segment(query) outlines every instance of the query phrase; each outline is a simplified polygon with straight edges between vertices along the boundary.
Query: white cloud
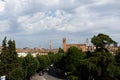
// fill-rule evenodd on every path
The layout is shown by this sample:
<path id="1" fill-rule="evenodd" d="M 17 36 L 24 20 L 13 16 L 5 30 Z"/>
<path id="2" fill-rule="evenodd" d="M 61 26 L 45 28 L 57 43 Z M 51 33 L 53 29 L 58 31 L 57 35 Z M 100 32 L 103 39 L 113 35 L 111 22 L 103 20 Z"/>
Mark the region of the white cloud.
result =
<path id="1" fill-rule="evenodd" d="M 0 32 L 5 32 L 9 30 L 10 30 L 9 22 L 7 21 L 0 21 Z"/>
<path id="2" fill-rule="evenodd" d="M 13 15 L 19 14 L 22 8 L 22 7 L 19 0 L 11 0 L 13 1 L 9 0 L 6 0 L 5 3 L 5 11 L 9 14 L 13 14 L 11 15 L 15 14 Z"/>
<path id="3" fill-rule="evenodd" d="M 5 6 L 4 2 L 0 1 L 0 13 L 4 11 Z"/>
<path id="4" fill-rule="evenodd" d="M 93 0 L 94 4 L 94 5 L 101 6 L 109 4 L 112 4 L 120 2 L 119 0 Z"/>
<path id="5" fill-rule="evenodd" d="M 8 13 L 8 16 L 12 15 L 11 19 L 10 20 L 15 17 L 15 19 L 17 19 L 19 24 L 18 25 L 20 30 L 23 30 L 27 32 L 32 34 L 32 33 L 41 31 L 45 30 L 49 30 L 54 29 L 52 30 L 68 31 L 77 32 L 85 30 L 92 29 L 96 27 L 100 27 L 107 24 L 104 23 L 108 22 L 104 20 L 107 18 L 108 16 L 110 21 L 112 17 L 111 15 L 106 16 L 103 18 L 101 18 L 100 14 L 104 15 L 104 13 L 100 13 L 96 11 L 96 12 L 91 10 L 91 7 L 95 7 L 94 8 L 98 5 L 100 6 L 112 3 L 116 3 L 118 1 L 116 0 L 99 0 L 101 1 L 95 0 L 91 0 L 91 3 L 79 3 L 82 1 L 75 0 L 71 0 L 67 1 L 63 0 L 55 0 L 51 1 L 47 0 L 33 0 L 35 1 L 29 0 L 19 0 L 21 1 L 13 0 L 6 0 L 5 6 L 6 16 Z M 34 6 L 36 6 L 41 9 L 41 6 L 45 5 L 44 11 L 40 10 L 35 11 L 33 10 L 37 8 Z M 66 8 L 70 9 L 71 7 L 71 11 L 69 14 L 69 11 L 67 12 Z M 115 19 L 113 25 L 119 23 Z M 26 12 L 30 12 L 28 14 L 24 13 Z M 47 7 L 48 9 L 45 8 Z M 33 13 L 30 13 L 31 12 Z"/>
<path id="6" fill-rule="evenodd" d="M 68 0 L 70 1 L 64 0 L 5 0 L 5 2 L 0 1 L 0 32 L 4 32 L 8 31 L 10 32 L 14 31 L 18 33 L 26 34 L 30 34 L 34 35 L 34 33 L 44 32 L 45 34 L 46 30 L 48 31 L 58 31 L 62 32 L 62 31 L 74 33 L 79 32 L 84 32 L 84 30 L 86 35 L 86 32 L 96 32 L 94 33 L 101 32 L 112 33 L 119 34 L 120 27 L 119 29 L 120 21 L 120 17 L 119 13 L 120 11 L 119 7 L 120 8 L 119 4 L 120 4 L 119 0 Z"/>
<path id="7" fill-rule="evenodd" d="M 18 22 L 22 25 L 20 25 L 23 30 L 27 32 L 25 33 L 32 34 L 30 33 L 35 33 L 41 31 L 55 29 L 56 30 L 60 30 L 64 27 L 66 26 L 60 26 L 66 22 L 66 19 L 70 17 L 70 14 L 68 14 L 63 11 L 59 10 L 55 10 L 54 12 L 49 11 L 47 12 L 40 12 L 36 13 L 32 16 L 21 16 L 18 18 Z"/>
<path id="8" fill-rule="evenodd" d="M 59 0 L 51 0 L 53 1 L 47 0 L 40 0 L 38 1 L 46 6 L 50 6 L 57 5 L 59 4 Z"/>
<path id="9" fill-rule="evenodd" d="M 116 27 L 115 30 L 118 30 L 118 25 L 115 24 L 119 24 L 120 23 L 119 20 L 120 18 L 116 18 L 110 15 L 106 15 L 102 17 L 100 15 L 102 14 L 97 12 L 92 12 L 89 7 L 91 5 L 87 4 L 89 5 L 81 5 L 76 8 L 75 7 L 74 14 L 70 13 L 71 14 L 64 12 L 66 11 L 60 10 L 54 10 L 50 11 L 52 10 L 45 12 L 40 12 L 36 13 L 32 16 L 29 15 L 27 16 L 18 17 L 20 18 L 18 20 L 21 25 L 19 26 L 22 26 L 23 30 L 24 30 L 28 33 L 30 34 L 46 30 L 57 30 L 61 31 L 76 32 L 90 30 L 94 29 L 92 30 L 103 32 L 101 31 L 105 32 L 107 30 L 104 30 L 106 28 L 112 29 L 112 25 L 113 26 L 115 25 L 117 26 Z M 103 27 L 105 27 L 105 28 L 103 29 Z M 109 23 L 111 24 L 108 24 Z"/>

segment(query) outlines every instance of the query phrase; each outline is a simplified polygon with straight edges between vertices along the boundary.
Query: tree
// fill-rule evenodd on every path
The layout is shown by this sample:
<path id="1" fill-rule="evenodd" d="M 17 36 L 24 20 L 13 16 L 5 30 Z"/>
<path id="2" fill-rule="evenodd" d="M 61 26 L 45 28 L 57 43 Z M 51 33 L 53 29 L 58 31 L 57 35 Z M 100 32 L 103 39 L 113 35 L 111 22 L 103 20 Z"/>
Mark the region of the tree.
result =
<path id="1" fill-rule="evenodd" d="M 7 57 L 9 54 L 8 53 L 7 42 L 6 37 L 5 37 L 2 42 L 2 50 L 0 56 L 1 63 L 5 63 L 3 64 L 7 63 Z"/>
<path id="2" fill-rule="evenodd" d="M 54 63 L 54 64 L 56 67 L 64 72 L 65 72 L 65 64 L 66 54 L 63 54 L 59 53 L 57 54 L 56 55 L 56 59 Z"/>
<path id="3" fill-rule="evenodd" d="M 10 40 L 8 42 L 8 51 L 10 55 L 9 56 L 9 62 L 14 63 L 18 63 L 18 55 L 17 55 L 15 42 L 16 41 L 12 40 L 14 41 Z"/>
<path id="4" fill-rule="evenodd" d="M 111 39 L 108 35 L 100 33 L 101 34 L 97 34 L 99 35 L 93 37 L 91 41 L 95 46 L 97 51 L 104 50 L 105 51 L 109 51 L 104 47 L 111 45 L 112 43 L 115 47 L 117 44 L 118 43 L 113 40 L 112 41 L 112 37 Z"/>
<path id="5" fill-rule="evenodd" d="M 102 52 L 98 51 L 100 52 L 93 52 L 91 56 L 92 57 L 87 57 L 81 60 L 80 61 L 77 68 L 77 73 L 78 71 L 77 75 L 79 76 L 80 80 L 91 80 L 95 79 L 93 80 L 98 80 L 98 78 L 101 78 L 105 80 L 107 76 L 108 77 L 112 77 L 115 78 L 116 76 L 120 76 L 120 69 L 118 64 L 116 64 L 114 57 L 110 52 L 106 52 L 100 51 Z"/>
<path id="6" fill-rule="evenodd" d="M 120 63 L 120 48 L 118 48 L 118 50 L 116 52 L 115 59 L 117 63 Z"/>
<path id="7" fill-rule="evenodd" d="M 109 52 L 106 48 L 106 46 L 110 46 L 112 45 L 116 46 L 117 44 L 116 42 L 111 39 L 108 35 L 102 34 L 98 34 L 98 35 L 93 37 L 91 41 L 96 47 L 96 51 L 92 52 L 89 51 L 85 53 L 75 47 L 70 47 L 64 56 L 62 56 L 59 60 L 58 62 L 56 59 L 56 63 L 55 65 L 60 69 L 64 70 L 64 72 L 67 72 L 68 78 L 71 80 L 115 80 L 116 76 L 119 80 L 120 72 L 120 59 L 119 61 L 120 55 L 119 50 L 117 51 L 118 55 L 117 53 L 116 57 Z"/>
<path id="8" fill-rule="evenodd" d="M 17 55 L 16 51 L 15 42 L 14 40 L 9 40 L 7 44 L 7 42 L 6 37 L 5 37 L 2 43 L 2 50 L 0 55 L 0 59 L 1 61 L 0 68 L 3 70 L 0 70 L 0 74 L 3 75 L 7 76 L 8 80 L 9 78 L 9 73 L 15 69 L 19 66 L 18 61 Z"/>
<path id="9" fill-rule="evenodd" d="M 108 53 L 104 52 L 98 52 L 94 54 L 94 57 L 98 58 L 97 59 L 97 63 L 96 64 L 98 68 L 99 66 L 98 75 L 99 76 L 108 75 L 112 74 L 108 71 L 108 68 L 112 66 L 113 64 L 114 66 L 115 61 L 114 57 L 111 53 L 107 52 Z"/>
<path id="10" fill-rule="evenodd" d="M 79 76 L 79 79 L 82 80 L 92 80 L 96 77 L 94 76 L 97 76 L 97 65 L 91 61 L 93 59 L 83 59 L 83 61 L 82 59 L 78 65 L 77 70 L 77 76 Z"/>
<path id="11" fill-rule="evenodd" d="M 6 53 L 7 49 L 6 51 L 7 47 L 7 41 L 5 36 L 2 42 L 2 48 L 3 46 L 2 51 L 3 54 L 5 50 Z"/>
<path id="12" fill-rule="evenodd" d="M 6 67 L 8 66 L 6 66 L 8 62 L 7 59 L 9 58 L 7 58 L 9 55 L 7 47 L 7 42 L 6 37 L 5 37 L 2 42 L 2 48 L 0 56 L 0 75 L 9 75 L 7 74 L 8 72 Z"/>
<path id="13" fill-rule="evenodd" d="M 19 67 L 10 72 L 10 80 L 25 80 L 25 73 L 23 69 L 21 68 L 23 67 Z"/>
<path id="14" fill-rule="evenodd" d="M 39 66 L 38 71 L 40 71 L 44 69 L 49 66 L 50 62 L 49 63 L 49 58 L 46 54 L 45 56 L 41 55 L 37 55 L 38 63 L 39 61 Z"/>
<path id="15" fill-rule="evenodd" d="M 84 59 L 85 57 L 85 53 L 81 52 L 83 51 L 78 49 L 79 48 L 74 47 L 70 47 L 67 52 L 65 60 L 65 72 L 67 72 L 69 76 L 71 75 L 75 76 L 78 75 L 77 71 L 78 73 L 77 69 L 78 71 L 78 66 L 80 62 L 80 60 Z"/>
<path id="16" fill-rule="evenodd" d="M 36 73 L 38 69 L 39 65 L 39 61 L 35 58 L 29 53 L 23 60 L 22 66 L 26 73 L 26 78 L 29 79 L 30 79 L 30 77 Z"/>
<path id="17" fill-rule="evenodd" d="M 64 53 L 64 50 L 61 48 L 59 48 L 58 53 Z"/>
<path id="18" fill-rule="evenodd" d="M 58 53 L 53 56 L 55 56 L 54 65 L 59 68 L 61 68 L 63 66 L 61 61 L 63 61 L 65 59 L 63 58 L 65 55 L 66 54 Z"/>
<path id="19" fill-rule="evenodd" d="M 98 35 L 93 37 L 91 41 L 96 47 L 96 52 L 94 52 L 93 57 L 96 58 L 97 62 L 96 60 L 97 63 L 94 64 L 97 65 L 98 70 L 98 74 L 97 78 L 107 79 L 106 78 L 106 77 L 110 77 L 113 76 L 111 77 L 119 76 L 120 74 L 119 67 L 118 63 L 115 63 L 118 62 L 119 62 L 119 54 L 115 57 L 106 49 L 106 46 L 114 45 L 115 47 L 117 44 L 118 43 L 111 39 L 108 35 L 102 34 L 98 34 Z M 117 52 L 119 53 L 119 51 Z M 116 62 L 114 61 L 116 60 Z"/>
<path id="20" fill-rule="evenodd" d="M 49 52 L 48 54 L 48 58 L 50 62 L 50 64 L 53 64 L 55 60 L 55 56 L 54 52 Z"/>

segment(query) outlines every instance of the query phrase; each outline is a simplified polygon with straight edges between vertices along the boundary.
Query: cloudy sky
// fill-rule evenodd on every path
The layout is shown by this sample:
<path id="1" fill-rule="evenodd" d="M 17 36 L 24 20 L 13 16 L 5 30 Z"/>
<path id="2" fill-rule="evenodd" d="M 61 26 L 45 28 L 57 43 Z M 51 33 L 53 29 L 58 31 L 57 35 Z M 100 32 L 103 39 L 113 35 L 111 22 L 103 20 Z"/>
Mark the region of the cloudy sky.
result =
<path id="1" fill-rule="evenodd" d="M 65 37 L 67 38 L 67 42 L 70 43 L 85 43 L 86 38 L 90 39 L 93 35 L 97 35 L 99 33 L 104 33 L 108 35 L 118 42 L 120 45 L 120 0 L 0 0 L 0 39 L 1 43 L 5 35 L 6 37 L 7 35 L 8 39 L 14 39 L 16 42 L 17 47 L 42 47 L 49 48 L 49 44 L 51 39 L 54 48 L 56 47 L 60 47 L 62 44 L 62 38 Z"/>

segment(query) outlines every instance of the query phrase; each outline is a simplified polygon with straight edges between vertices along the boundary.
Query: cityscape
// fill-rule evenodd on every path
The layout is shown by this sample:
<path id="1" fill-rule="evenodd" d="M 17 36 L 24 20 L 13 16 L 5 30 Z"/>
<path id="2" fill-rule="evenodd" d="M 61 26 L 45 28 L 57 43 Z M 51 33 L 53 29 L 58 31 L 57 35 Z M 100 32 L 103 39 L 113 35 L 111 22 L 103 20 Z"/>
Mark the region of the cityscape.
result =
<path id="1" fill-rule="evenodd" d="M 27 47 L 23 48 L 17 48 L 16 51 L 18 55 L 18 57 L 24 57 L 29 53 L 31 53 L 35 58 L 38 54 L 41 55 L 48 55 L 49 52 L 52 52 L 57 53 L 59 49 L 60 48 L 52 48 L 52 44 L 51 42 L 49 46 L 51 47 L 49 49 L 43 48 L 31 48 Z M 62 48 L 64 51 L 65 52 L 71 47 L 73 46 L 79 48 L 80 50 L 81 48 L 83 52 L 90 51 L 94 52 L 93 51 L 95 50 L 95 46 L 91 44 L 90 43 L 88 39 L 87 38 L 84 44 L 73 43 L 69 44 L 66 43 L 66 38 L 62 38 L 64 39 L 60 42 L 62 42 L 61 46 L 62 44 Z M 110 52 L 114 54 L 115 52 L 118 48 L 119 47 L 111 46 L 107 46 L 107 48 Z M 0 52 L 2 49 L 2 45 L 0 48 Z"/>
<path id="2" fill-rule="evenodd" d="M 120 0 L 67 0 L 69 1 L 63 0 L 0 0 L 0 80 L 120 80 L 120 26 Z"/>
<path id="3" fill-rule="evenodd" d="M 105 57 L 105 62 L 107 61 L 108 63 L 109 59 L 110 58 L 111 58 L 109 64 L 111 64 L 112 57 L 115 57 L 116 62 L 119 63 L 119 58 L 120 52 L 119 54 L 120 47 L 116 45 L 118 44 L 107 35 L 101 33 L 92 38 L 92 39 L 90 43 L 88 39 L 86 39 L 86 44 L 80 44 L 76 43 L 68 44 L 66 38 L 63 38 L 62 43 L 63 48 L 59 48 L 53 49 L 52 47 L 52 43 L 50 40 L 50 47 L 49 49 L 41 48 L 31 48 L 27 47 L 23 48 L 16 48 L 15 45 L 16 45 L 14 40 L 9 40 L 7 43 L 7 38 L 6 36 L 2 42 L 2 46 L 0 48 L 0 62 L 1 60 L 0 74 L 6 74 L 0 77 L 1 80 L 11 80 L 18 77 L 22 80 L 22 79 L 27 80 L 60 80 L 78 80 L 80 79 L 85 80 L 83 79 L 92 80 L 98 80 L 99 77 L 101 78 L 99 80 L 105 79 L 115 80 L 119 79 L 119 77 L 111 76 L 105 76 L 106 74 L 103 70 L 104 76 L 104 78 L 102 74 L 102 73 L 95 76 L 94 75 L 93 73 L 91 76 L 93 77 L 90 77 L 91 71 L 87 77 L 86 74 L 81 76 L 81 75 L 77 77 L 78 76 L 73 76 L 67 72 L 65 71 L 73 66 L 70 65 L 73 64 L 75 58 L 78 59 L 78 61 L 75 60 L 76 63 L 77 61 L 78 63 L 80 58 L 82 57 L 89 60 L 89 58 L 92 58 L 91 56 L 93 56 L 94 58 L 95 54 L 101 53 L 98 55 L 100 56 L 96 56 L 99 59 L 104 59 L 105 56 L 106 58 Z M 23 72 L 21 72 L 21 75 L 14 73 L 16 72 L 20 72 L 16 70 L 19 69 L 18 65 L 15 72 L 14 71 L 15 70 L 13 67 L 13 71 L 12 73 L 9 69 L 10 65 L 12 66 L 17 64 L 22 65 L 23 65 Z M 69 58 L 73 59 L 73 62 L 72 62 L 71 61 L 66 63 L 60 62 L 64 60 L 66 61 L 68 57 L 68 61 L 71 59 Z M 106 57 L 106 55 L 103 57 L 102 54 L 108 54 L 112 56 L 111 57 L 107 55 Z M 102 64 L 102 65 L 106 65 L 106 63 L 103 63 L 104 61 L 102 61 Z M 98 63 L 101 67 L 101 65 L 98 59 Z M 3 67 L 7 65 L 9 64 L 11 64 L 7 67 Z M 27 68 L 27 72 L 25 71 L 24 70 L 24 66 L 26 70 Z M 67 69 L 66 66 L 65 65 L 70 66 Z M 90 68 L 91 70 L 91 67 L 96 68 L 93 66 L 90 66 Z M 33 71 L 28 71 L 32 69 L 33 67 Z M 26 76 L 24 75 L 24 71 L 25 72 Z M 8 72 L 9 70 L 10 72 L 8 75 Z M 75 64 L 73 65 L 78 65 L 79 64 Z M 39 66 L 34 66 L 34 65 L 38 65 Z M 71 63 L 69 64 L 67 65 L 67 63 Z M 63 57 L 67 56 L 66 57 L 66 58 Z M 26 62 L 27 60 L 27 63 L 24 63 Z M 114 62 L 113 66 L 115 64 Z M 85 65 L 83 64 L 82 64 L 80 65 Z M 6 56 L 11 56 L 9 57 Z M 107 58 L 108 56 L 108 59 L 106 59 Z M 39 63 L 36 62 L 38 61 Z M 21 66 L 21 68 L 20 71 L 22 68 Z M 16 55 L 16 59 L 15 57 Z M 101 55 L 102 57 L 100 57 Z M 87 56 L 88 58 L 86 58 Z M 90 62 L 88 63 L 90 64 Z M 65 67 L 66 69 L 64 69 Z M 85 69 L 87 69 L 86 67 Z M 111 44 L 113 45 L 110 45 Z M 72 57 L 69 57 L 70 56 Z M 25 62 L 24 61 L 25 59 Z M 34 61 L 31 61 L 32 60 Z M 81 67 L 82 69 L 82 66 Z M 101 68 L 102 70 L 102 67 Z M 94 70 L 93 71 L 94 73 Z M 49 79 L 50 78 L 52 79 Z"/>

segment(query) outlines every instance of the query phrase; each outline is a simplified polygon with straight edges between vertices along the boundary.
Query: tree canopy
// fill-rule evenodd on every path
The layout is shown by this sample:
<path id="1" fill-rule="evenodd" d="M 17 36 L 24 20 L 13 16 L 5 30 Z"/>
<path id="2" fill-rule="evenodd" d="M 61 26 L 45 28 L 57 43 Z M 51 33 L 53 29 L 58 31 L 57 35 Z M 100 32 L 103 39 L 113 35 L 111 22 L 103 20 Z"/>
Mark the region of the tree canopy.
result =
<path id="1" fill-rule="evenodd" d="M 110 45 L 116 46 L 117 44 L 117 42 L 115 41 L 107 35 L 103 34 L 98 34 L 97 36 L 93 36 L 93 37 L 91 41 L 95 46 L 96 48 L 97 49 L 93 52 L 87 51 L 89 52 L 83 52 L 75 47 L 70 47 L 66 53 L 67 54 L 63 56 L 58 63 L 60 65 L 56 65 L 61 69 L 65 71 L 63 72 L 67 72 L 67 77 L 68 75 L 69 80 L 115 80 L 115 78 L 118 78 L 119 80 L 120 72 L 120 59 L 119 61 L 120 55 L 120 49 L 117 53 L 116 57 L 112 54 L 106 49 L 106 46 L 112 46 Z"/>
<path id="2" fill-rule="evenodd" d="M 37 57 L 33 57 L 30 53 L 25 57 L 22 57 L 18 58 L 17 56 L 15 42 L 16 41 L 12 40 L 7 41 L 6 36 L 3 40 L 2 45 L 2 51 L 0 55 L 0 75 L 5 75 L 7 76 L 7 80 L 24 80 L 28 79 L 38 71 L 41 70 L 45 69 L 45 68 L 50 66 L 50 64 L 54 64 L 55 67 L 59 68 L 62 72 L 67 74 L 67 78 L 69 78 L 69 80 L 115 80 L 115 78 L 120 79 L 120 57 L 120 50 L 119 48 L 117 52 L 116 50 L 117 55 L 112 55 L 108 50 L 107 52 L 106 46 L 114 45 L 115 47 L 117 44 L 117 42 L 115 41 L 107 35 L 105 34 L 98 34 L 97 36 L 93 36 L 92 40 L 91 41 L 95 46 L 96 47 L 96 51 L 92 52 L 88 51 L 89 52 L 83 52 L 79 49 L 75 47 L 70 47 L 66 53 L 65 54 L 61 48 L 60 47 L 58 53 L 49 52 L 48 55 L 37 55 Z"/>
<path id="3" fill-rule="evenodd" d="M 5 75 L 8 79 L 9 77 L 9 73 L 15 69 L 19 66 L 18 61 L 18 59 L 15 45 L 15 41 L 13 40 L 9 40 L 7 43 L 6 36 L 3 40 L 2 45 L 2 50 L 0 56 L 0 62 L 1 60 L 0 69 L 0 75 Z"/>
<path id="4" fill-rule="evenodd" d="M 100 50 L 106 50 L 106 48 L 105 47 L 110 45 L 113 44 L 115 46 L 117 46 L 117 42 L 113 40 L 112 41 L 112 37 L 111 39 L 108 35 L 100 33 L 101 34 L 96 35 L 98 36 L 93 36 L 93 39 L 92 37 L 91 41 L 95 46 L 97 51 Z"/>

